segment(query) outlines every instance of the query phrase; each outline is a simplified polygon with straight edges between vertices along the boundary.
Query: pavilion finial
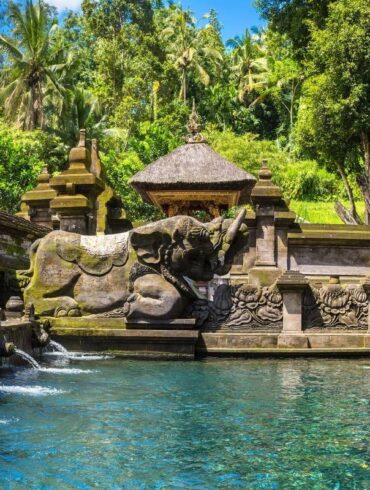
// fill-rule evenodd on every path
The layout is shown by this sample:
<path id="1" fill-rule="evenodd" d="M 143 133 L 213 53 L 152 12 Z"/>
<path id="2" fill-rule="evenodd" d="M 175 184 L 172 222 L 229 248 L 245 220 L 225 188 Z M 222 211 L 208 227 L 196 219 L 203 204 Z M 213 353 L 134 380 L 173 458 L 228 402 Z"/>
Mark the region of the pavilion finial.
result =
<path id="1" fill-rule="evenodd" d="M 187 126 L 188 133 L 185 139 L 186 143 L 202 143 L 206 141 L 199 130 L 200 130 L 199 116 L 196 110 L 195 99 L 193 98 L 192 112 L 190 113 L 189 120 Z"/>

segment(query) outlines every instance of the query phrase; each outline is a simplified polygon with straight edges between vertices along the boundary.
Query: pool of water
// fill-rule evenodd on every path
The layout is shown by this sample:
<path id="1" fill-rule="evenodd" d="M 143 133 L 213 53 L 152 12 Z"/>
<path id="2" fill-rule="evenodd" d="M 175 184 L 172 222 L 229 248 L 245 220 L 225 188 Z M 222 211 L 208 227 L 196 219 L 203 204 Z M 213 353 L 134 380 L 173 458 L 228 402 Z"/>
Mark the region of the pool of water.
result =
<path id="1" fill-rule="evenodd" d="M 33 371 L 25 368 L 12 371 L 0 370 L 0 489 L 128 489 L 132 490 L 213 489 L 370 489 L 370 360 L 207 360 L 195 362 L 160 362 L 108 359 L 70 362 L 64 374 L 62 365 L 53 370 Z"/>

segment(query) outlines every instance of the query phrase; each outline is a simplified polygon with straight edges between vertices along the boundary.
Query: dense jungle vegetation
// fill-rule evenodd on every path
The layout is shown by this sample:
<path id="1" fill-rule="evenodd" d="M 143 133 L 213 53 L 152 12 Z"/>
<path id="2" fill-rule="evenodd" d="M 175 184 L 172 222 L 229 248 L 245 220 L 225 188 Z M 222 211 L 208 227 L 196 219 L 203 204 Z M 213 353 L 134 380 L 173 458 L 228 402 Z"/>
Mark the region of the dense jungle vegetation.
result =
<path id="1" fill-rule="evenodd" d="M 79 128 L 87 128 L 89 138 L 99 138 L 101 156 L 111 183 L 123 198 L 129 217 L 134 220 L 155 218 L 158 212 L 141 201 L 128 184 L 129 177 L 158 157 L 182 144 L 191 103 L 194 98 L 203 122 L 204 133 L 210 145 L 224 156 L 255 175 L 262 159 L 267 158 L 274 173 L 274 178 L 299 214 L 306 218 L 324 222 L 335 219 L 333 204 L 340 199 L 348 208 L 348 219 L 355 223 L 367 222 L 370 215 L 370 4 L 368 0 L 256 0 L 256 6 L 267 22 L 265 29 L 249 31 L 224 43 L 217 13 L 212 10 L 199 20 L 175 3 L 158 0 L 84 0 L 80 13 L 70 12 L 62 17 L 45 2 L 27 0 L 25 4 L 9 3 L 0 9 L 0 208 L 14 212 L 18 210 L 21 194 L 34 185 L 42 167 L 47 163 L 50 173 L 64 169 L 69 148 L 75 143 Z"/>

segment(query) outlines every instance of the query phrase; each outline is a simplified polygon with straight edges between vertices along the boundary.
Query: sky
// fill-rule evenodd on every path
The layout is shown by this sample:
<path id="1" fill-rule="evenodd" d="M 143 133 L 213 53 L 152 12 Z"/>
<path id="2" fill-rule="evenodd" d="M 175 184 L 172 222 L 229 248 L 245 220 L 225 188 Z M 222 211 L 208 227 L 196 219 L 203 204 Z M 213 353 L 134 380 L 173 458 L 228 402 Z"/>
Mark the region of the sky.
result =
<path id="1" fill-rule="evenodd" d="M 222 35 L 225 41 L 243 33 L 247 27 L 260 26 L 262 22 L 253 6 L 253 0 L 178 0 L 182 4 L 184 8 L 192 10 L 197 18 L 199 19 L 212 8 L 218 12 L 220 21 L 223 27 Z M 78 10 L 82 0 L 48 0 L 49 3 L 55 6 L 61 11 L 67 9 Z"/>
<path id="2" fill-rule="evenodd" d="M 258 13 L 253 6 L 253 0 L 182 0 L 183 8 L 192 10 L 198 19 L 212 8 L 218 12 L 220 21 L 223 27 L 222 33 L 225 40 L 235 37 L 237 35 L 242 35 L 247 27 L 250 28 L 254 26 L 260 26 L 264 23 L 259 17 Z"/>

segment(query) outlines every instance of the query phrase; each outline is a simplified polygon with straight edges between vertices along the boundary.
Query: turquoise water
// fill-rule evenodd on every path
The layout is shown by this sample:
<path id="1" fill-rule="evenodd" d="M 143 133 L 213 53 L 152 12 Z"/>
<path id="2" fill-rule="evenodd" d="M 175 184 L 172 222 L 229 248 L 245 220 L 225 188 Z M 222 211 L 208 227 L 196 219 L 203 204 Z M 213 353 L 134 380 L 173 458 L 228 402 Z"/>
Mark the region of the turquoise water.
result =
<path id="1" fill-rule="evenodd" d="M 210 360 L 195 362 L 155 362 L 112 359 L 96 361 L 70 363 L 65 373 L 63 365 L 54 371 L 37 372 L 32 370 L 0 371 L 0 489 L 128 489 L 132 490 L 213 489 L 370 489 L 370 360 Z"/>

